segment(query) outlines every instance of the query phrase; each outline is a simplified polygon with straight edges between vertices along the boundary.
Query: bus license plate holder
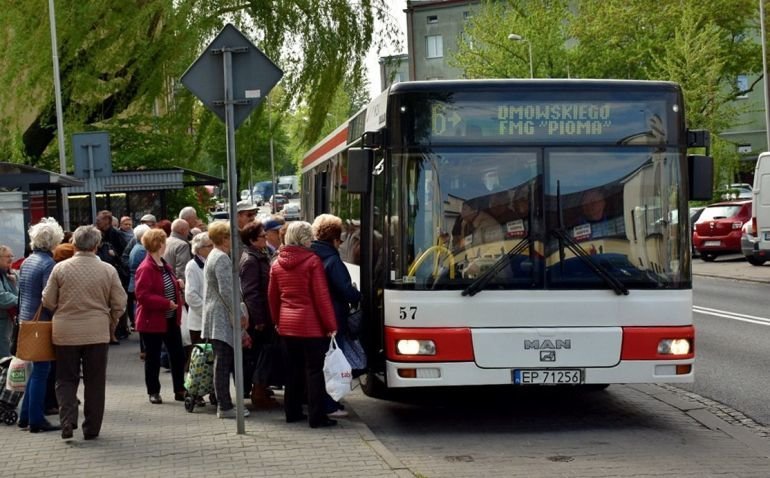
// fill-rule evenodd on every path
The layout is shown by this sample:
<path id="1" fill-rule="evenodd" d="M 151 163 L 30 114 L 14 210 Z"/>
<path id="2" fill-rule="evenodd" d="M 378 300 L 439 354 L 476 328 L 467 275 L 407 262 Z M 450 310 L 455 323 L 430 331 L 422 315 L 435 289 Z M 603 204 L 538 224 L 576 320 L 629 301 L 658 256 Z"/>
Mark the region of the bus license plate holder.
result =
<path id="1" fill-rule="evenodd" d="M 575 385 L 584 383 L 584 369 L 572 368 L 574 369 L 516 369 L 512 370 L 512 380 L 515 385 Z"/>

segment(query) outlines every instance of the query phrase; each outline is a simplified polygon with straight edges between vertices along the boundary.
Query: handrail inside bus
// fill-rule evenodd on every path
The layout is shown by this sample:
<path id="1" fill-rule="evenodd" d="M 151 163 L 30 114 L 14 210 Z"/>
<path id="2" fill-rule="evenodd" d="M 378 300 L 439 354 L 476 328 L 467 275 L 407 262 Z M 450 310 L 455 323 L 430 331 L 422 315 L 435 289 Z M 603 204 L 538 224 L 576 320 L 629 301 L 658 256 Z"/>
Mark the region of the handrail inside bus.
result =
<path id="1" fill-rule="evenodd" d="M 416 273 L 417 270 L 431 253 L 439 255 L 443 253 L 447 254 L 449 258 L 449 266 L 450 264 L 449 275 L 450 279 L 455 279 L 455 260 L 454 256 L 450 250 L 444 246 L 440 245 L 433 245 L 420 255 L 420 256 L 413 264 L 410 268 L 407 274 L 407 277 L 413 277 Z M 438 272 L 438 260 L 434 264 L 433 277 L 437 276 Z"/>

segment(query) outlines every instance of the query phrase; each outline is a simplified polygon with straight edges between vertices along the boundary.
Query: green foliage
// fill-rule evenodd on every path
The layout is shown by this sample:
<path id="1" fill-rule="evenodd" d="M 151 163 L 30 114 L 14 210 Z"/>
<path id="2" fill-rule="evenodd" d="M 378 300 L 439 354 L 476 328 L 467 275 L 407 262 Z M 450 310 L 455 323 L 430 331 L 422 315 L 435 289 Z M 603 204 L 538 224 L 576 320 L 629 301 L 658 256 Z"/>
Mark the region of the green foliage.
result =
<path id="1" fill-rule="evenodd" d="M 386 0 L 325 0 L 313 3 L 306 0 L 270 0 L 246 2 L 231 0 L 139 0 L 124 2 L 59 0 L 56 5 L 63 106 L 67 133 L 104 128 L 113 134 L 113 151 L 121 167 L 150 166 L 183 160 L 182 166 L 198 165 L 208 171 L 219 169 L 225 136 L 218 134 L 216 123 L 176 81 L 226 22 L 233 22 L 284 70 L 283 93 L 274 104 L 273 139 L 280 171 L 294 170 L 282 163 L 287 141 L 315 142 L 331 107 L 328 100 L 347 82 L 363 85 L 363 58 L 373 40 L 374 18 L 386 19 L 390 35 L 395 29 L 393 20 L 387 18 Z M 55 122 L 48 15 L 41 14 L 39 2 L 6 2 L 2 15 L 4 28 L 0 36 L 0 85 L 0 154 L 35 164 L 55 162 Z M 260 117 L 237 138 L 244 143 L 244 165 L 264 170 L 266 114 L 258 113 Z M 309 122 L 289 139 L 282 131 L 282 113 L 299 104 L 307 104 Z M 137 137 L 130 138 L 133 127 Z"/>

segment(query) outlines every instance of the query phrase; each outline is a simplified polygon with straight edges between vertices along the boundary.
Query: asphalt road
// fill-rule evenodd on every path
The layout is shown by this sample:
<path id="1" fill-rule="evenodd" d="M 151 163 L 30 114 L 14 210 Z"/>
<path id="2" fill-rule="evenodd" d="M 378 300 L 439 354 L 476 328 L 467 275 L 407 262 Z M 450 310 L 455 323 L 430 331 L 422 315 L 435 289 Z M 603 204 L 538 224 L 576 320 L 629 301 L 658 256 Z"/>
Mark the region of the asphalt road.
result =
<path id="1" fill-rule="evenodd" d="M 680 387 L 727 405 L 766 425 L 770 424 L 770 315 L 768 304 L 768 284 L 699 276 L 693 280 L 694 310 L 694 320 L 696 327 L 696 380 L 694 384 Z"/>

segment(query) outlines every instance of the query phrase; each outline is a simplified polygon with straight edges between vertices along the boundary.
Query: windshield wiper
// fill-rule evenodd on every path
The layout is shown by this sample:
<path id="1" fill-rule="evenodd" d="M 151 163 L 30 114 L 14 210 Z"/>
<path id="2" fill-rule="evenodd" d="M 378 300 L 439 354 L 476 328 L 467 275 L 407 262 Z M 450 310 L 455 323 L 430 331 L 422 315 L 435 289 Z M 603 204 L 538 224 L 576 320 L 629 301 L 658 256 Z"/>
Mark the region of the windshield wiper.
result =
<path id="1" fill-rule="evenodd" d="M 561 202 L 560 187 L 560 181 L 557 179 L 557 201 L 558 227 L 550 231 L 558 240 L 559 244 L 560 267 L 563 269 L 565 261 L 564 244 L 577 257 L 582 261 L 598 276 L 608 285 L 612 288 L 617 295 L 629 295 L 629 290 L 620 280 L 616 278 L 602 265 L 594 261 L 589 253 L 566 232 L 563 223 L 563 214 Z"/>
<path id="2" fill-rule="evenodd" d="M 621 281 L 613 276 L 608 272 L 606 268 L 593 260 L 591 255 L 571 237 L 564 231 L 560 229 L 553 229 L 550 233 L 557 237 L 561 241 L 566 244 L 567 248 L 577 257 L 581 259 L 588 267 L 608 285 L 614 290 L 617 295 L 629 295 L 629 291 Z"/>
<path id="3" fill-rule="evenodd" d="M 492 267 L 486 270 L 480 275 L 466 288 L 461 293 L 462 296 L 473 296 L 485 288 L 491 279 L 497 275 L 505 266 L 509 264 L 509 259 L 517 255 L 532 244 L 528 234 L 523 237 L 521 241 L 513 247 L 493 264 Z"/>

